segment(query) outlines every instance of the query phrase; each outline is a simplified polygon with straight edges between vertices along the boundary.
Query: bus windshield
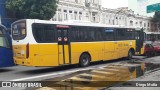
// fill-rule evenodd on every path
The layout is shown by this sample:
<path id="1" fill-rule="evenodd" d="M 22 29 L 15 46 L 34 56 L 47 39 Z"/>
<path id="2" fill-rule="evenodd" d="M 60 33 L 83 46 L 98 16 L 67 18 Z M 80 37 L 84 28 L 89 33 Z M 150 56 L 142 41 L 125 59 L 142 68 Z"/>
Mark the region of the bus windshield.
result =
<path id="1" fill-rule="evenodd" d="M 14 23 L 12 26 L 12 36 L 14 40 L 21 40 L 25 38 L 26 36 L 26 24 L 23 20 L 23 22 Z"/>
<path id="2" fill-rule="evenodd" d="M 2 47 L 9 48 L 9 44 L 7 38 L 3 36 L 0 36 L 0 47 Z"/>

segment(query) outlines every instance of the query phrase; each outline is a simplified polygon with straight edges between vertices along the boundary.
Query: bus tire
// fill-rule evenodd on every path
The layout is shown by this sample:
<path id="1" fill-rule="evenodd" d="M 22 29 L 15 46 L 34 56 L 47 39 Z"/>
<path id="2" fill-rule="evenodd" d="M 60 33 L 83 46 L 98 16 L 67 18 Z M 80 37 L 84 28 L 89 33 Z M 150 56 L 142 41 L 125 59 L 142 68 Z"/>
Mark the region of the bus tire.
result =
<path id="1" fill-rule="evenodd" d="M 79 66 L 82 67 L 86 67 L 90 65 L 91 58 L 90 55 L 89 55 L 85 53 L 81 55 L 79 61 Z"/>
<path id="2" fill-rule="evenodd" d="M 134 51 L 130 50 L 129 49 L 127 59 L 130 60 L 133 58 L 133 52 Z"/>

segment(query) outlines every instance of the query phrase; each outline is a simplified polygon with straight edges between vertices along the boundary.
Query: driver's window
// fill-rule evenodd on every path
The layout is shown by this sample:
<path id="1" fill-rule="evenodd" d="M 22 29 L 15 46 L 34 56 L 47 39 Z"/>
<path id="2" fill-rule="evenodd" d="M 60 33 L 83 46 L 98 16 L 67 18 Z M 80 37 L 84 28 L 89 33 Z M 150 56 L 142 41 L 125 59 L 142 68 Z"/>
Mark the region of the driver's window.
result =
<path id="1" fill-rule="evenodd" d="M 9 44 L 6 37 L 0 37 L 0 47 L 2 47 L 9 48 Z"/>

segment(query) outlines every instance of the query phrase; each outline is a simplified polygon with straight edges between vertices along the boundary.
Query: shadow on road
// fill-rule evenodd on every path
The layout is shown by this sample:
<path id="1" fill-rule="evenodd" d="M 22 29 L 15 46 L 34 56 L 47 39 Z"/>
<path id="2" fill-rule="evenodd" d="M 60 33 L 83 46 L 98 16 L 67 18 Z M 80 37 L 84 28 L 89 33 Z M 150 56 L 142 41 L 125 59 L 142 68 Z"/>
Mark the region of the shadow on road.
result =
<path id="1" fill-rule="evenodd" d="M 2 69 L 4 68 L 0 69 L 0 73 L 12 71 L 14 70 L 8 69 Z"/>
<path id="2" fill-rule="evenodd" d="M 23 71 L 19 73 L 29 74 L 33 74 L 31 75 L 38 74 L 48 73 L 55 72 L 64 70 L 71 69 L 75 66 L 71 65 L 73 66 L 68 66 L 54 67 L 47 67 L 49 68 L 39 69 L 38 66 L 36 70 L 33 70 Z"/>

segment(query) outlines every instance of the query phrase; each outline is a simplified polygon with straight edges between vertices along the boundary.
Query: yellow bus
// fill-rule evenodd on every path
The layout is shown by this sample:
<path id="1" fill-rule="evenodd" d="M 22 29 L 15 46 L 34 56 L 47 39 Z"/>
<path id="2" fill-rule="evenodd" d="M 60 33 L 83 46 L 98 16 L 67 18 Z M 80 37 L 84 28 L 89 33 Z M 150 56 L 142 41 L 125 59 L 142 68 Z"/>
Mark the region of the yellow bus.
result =
<path id="1" fill-rule="evenodd" d="M 14 59 L 14 63 L 19 65 L 30 66 L 45 66 L 57 66 L 74 64 L 78 64 L 83 67 L 87 66 L 92 62 L 110 60 L 126 57 L 128 57 L 128 59 L 131 59 L 134 54 L 139 54 L 143 52 L 143 40 L 141 34 L 142 30 L 138 30 L 138 31 L 133 28 L 122 27 L 116 26 L 109 26 L 101 24 L 92 23 L 84 22 L 83 23 L 79 22 L 61 22 L 49 21 L 33 19 L 25 19 L 23 20 L 19 20 L 13 23 L 12 26 L 12 36 Z"/>

